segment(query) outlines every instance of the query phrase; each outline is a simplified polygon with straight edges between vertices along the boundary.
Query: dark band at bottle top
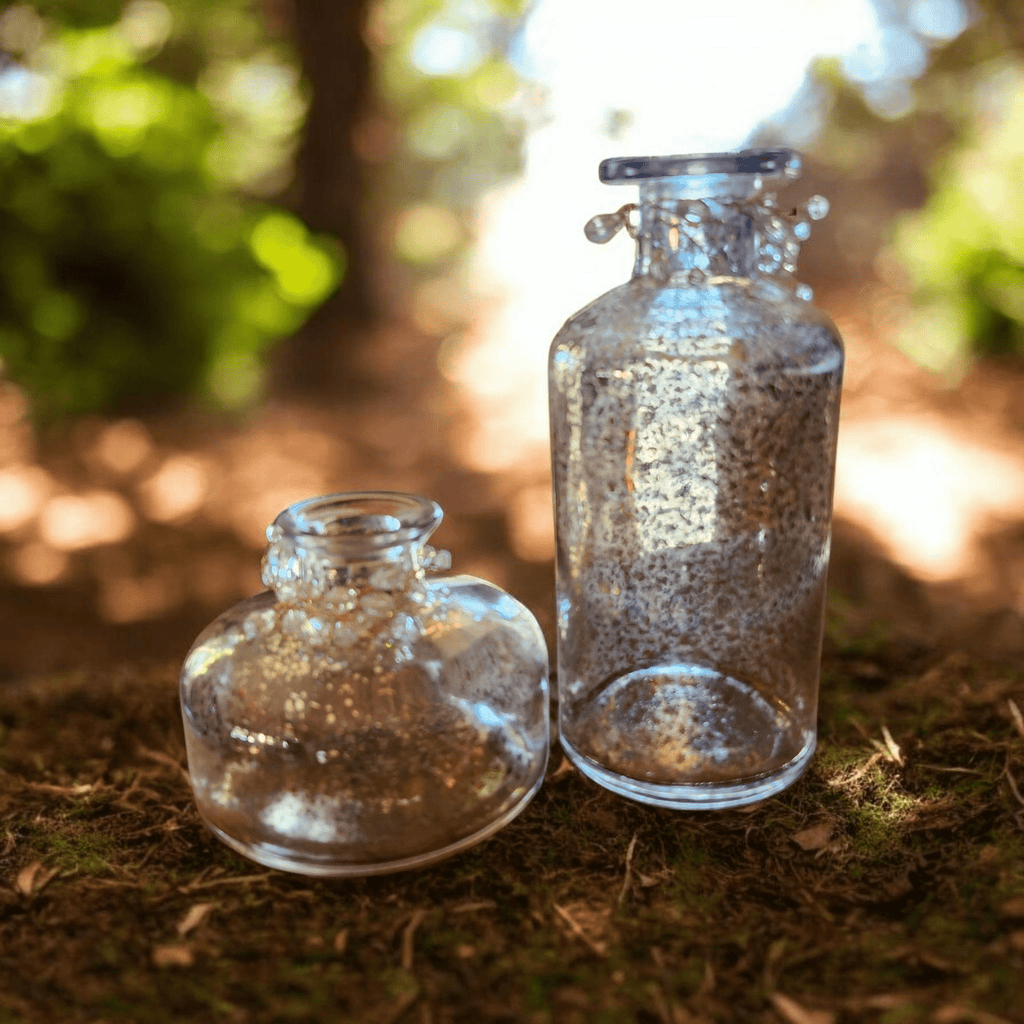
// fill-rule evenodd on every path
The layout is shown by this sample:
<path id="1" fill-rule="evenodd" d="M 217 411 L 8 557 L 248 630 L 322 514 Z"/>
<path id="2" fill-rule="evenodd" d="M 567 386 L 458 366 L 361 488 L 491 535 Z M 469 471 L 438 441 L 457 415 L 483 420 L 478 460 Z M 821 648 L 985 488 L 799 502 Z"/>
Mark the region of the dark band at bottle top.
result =
<path id="1" fill-rule="evenodd" d="M 742 174 L 781 175 L 788 178 L 798 178 L 801 170 L 800 155 L 790 148 L 780 148 L 751 149 L 728 153 L 712 153 L 646 157 L 622 157 L 603 160 L 599 167 L 599 179 L 605 184 L 624 184 L 636 181 L 689 175 Z"/>

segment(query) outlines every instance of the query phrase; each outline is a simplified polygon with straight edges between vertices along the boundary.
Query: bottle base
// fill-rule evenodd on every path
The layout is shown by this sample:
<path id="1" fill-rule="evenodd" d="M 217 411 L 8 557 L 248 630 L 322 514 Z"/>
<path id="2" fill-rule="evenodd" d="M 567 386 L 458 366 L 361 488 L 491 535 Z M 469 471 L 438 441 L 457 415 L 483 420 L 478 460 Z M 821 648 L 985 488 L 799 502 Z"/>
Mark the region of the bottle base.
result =
<path id="1" fill-rule="evenodd" d="M 618 795 L 644 804 L 678 810 L 712 810 L 733 808 L 759 802 L 788 788 L 802 775 L 813 756 L 816 746 L 816 736 L 810 735 L 801 751 L 784 765 L 764 774 L 733 780 L 685 783 L 654 783 L 636 779 L 610 771 L 578 750 L 562 736 L 561 744 L 566 756 L 588 778 Z"/>
<path id="2" fill-rule="evenodd" d="M 466 850 L 487 839 L 518 816 L 530 802 L 544 780 L 543 769 L 527 791 L 500 816 L 482 828 L 443 847 L 380 860 L 361 860 L 355 852 L 298 850 L 263 840 L 243 840 L 227 832 L 212 821 L 198 808 L 204 824 L 223 843 L 246 858 L 270 868 L 313 877 L 362 877 L 388 874 L 432 865 Z"/>

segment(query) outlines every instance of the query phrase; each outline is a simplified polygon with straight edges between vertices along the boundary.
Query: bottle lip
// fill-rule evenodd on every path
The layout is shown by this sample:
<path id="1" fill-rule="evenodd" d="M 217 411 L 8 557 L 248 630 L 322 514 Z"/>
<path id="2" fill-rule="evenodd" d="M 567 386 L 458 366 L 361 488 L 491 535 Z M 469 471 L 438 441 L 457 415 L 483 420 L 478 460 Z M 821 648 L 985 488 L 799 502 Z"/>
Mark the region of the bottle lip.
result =
<path id="1" fill-rule="evenodd" d="M 292 538 L 317 539 L 362 547 L 381 548 L 425 540 L 441 522 L 444 513 L 437 503 L 423 496 L 399 492 L 364 491 L 323 495 L 302 500 L 290 506 L 278 515 L 267 532 L 270 541 L 272 533 Z"/>
<path id="2" fill-rule="evenodd" d="M 728 175 L 742 175 L 761 176 L 766 179 L 781 179 L 794 180 L 800 177 L 802 166 L 801 156 L 796 151 L 785 147 L 744 149 L 736 152 L 704 153 L 663 156 L 619 157 L 604 159 L 599 166 L 599 177 L 602 183 L 618 185 L 654 179 L 688 176 Z"/>

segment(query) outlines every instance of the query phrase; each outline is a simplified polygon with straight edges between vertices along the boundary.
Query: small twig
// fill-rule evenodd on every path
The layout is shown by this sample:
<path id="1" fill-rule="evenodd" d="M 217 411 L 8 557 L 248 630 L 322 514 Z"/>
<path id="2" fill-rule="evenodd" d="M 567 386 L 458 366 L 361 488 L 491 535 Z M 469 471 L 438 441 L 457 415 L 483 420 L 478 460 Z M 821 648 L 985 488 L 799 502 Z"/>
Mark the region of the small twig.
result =
<path id="1" fill-rule="evenodd" d="M 408 923 L 405 927 L 402 934 L 401 955 L 401 964 L 403 969 L 408 972 L 412 971 L 414 956 L 414 936 L 417 929 L 426 916 L 426 910 L 422 908 L 414 910 Z"/>
<path id="2" fill-rule="evenodd" d="M 1017 730 L 1023 738 L 1024 736 L 1024 714 L 1016 703 L 1012 698 L 1008 698 L 1007 703 Z"/>
<path id="3" fill-rule="evenodd" d="M 554 909 L 569 927 L 573 934 L 575 935 L 596 955 L 603 958 L 606 956 L 606 950 L 604 944 L 596 941 L 586 934 L 579 924 L 574 920 L 567 910 L 557 904 L 553 904 Z"/>
<path id="4" fill-rule="evenodd" d="M 631 883 L 632 874 L 631 870 L 632 860 L 639 833 L 634 833 L 627 850 L 625 860 L 625 868 L 623 884 L 617 900 L 617 905 L 621 905 L 626 896 Z"/>
<path id="5" fill-rule="evenodd" d="M 959 767 L 949 767 L 925 763 L 914 762 L 917 767 L 926 769 L 951 773 L 955 773 L 968 774 L 978 776 L 982 776 L 986 773 L 976 770 Z"/>
<path id="6" fill-rule="evenodd" d="M 191 883 L 185 886 L 179 887 L 179 892 L 186 893 L 221 885 L 240 884 L 245 884 L 256 881 L 268 879 L 272 877 L 273 872 L 266 872 L 266 873 L 214 879 L 199 883 Z"/>
<path id="7" fill-rule="evenodd" d="M 886 755 L 882 752 L 876 752 L 869 757 L 849 778 L 850 783 L 856 782 L 862 777 L 880 760 Z M 873 740 L 874 743 L 879 742 Z"/>
<path id="8" fill-rule="evenodd" d="M 456 906 L 451 908 L 451 912 L 457 914 L 474 912 L 481 910 L 495 909 L 497 905 L 495 901 L 491 900 L 481 900 L 483 901 L 470 902 Z"/>

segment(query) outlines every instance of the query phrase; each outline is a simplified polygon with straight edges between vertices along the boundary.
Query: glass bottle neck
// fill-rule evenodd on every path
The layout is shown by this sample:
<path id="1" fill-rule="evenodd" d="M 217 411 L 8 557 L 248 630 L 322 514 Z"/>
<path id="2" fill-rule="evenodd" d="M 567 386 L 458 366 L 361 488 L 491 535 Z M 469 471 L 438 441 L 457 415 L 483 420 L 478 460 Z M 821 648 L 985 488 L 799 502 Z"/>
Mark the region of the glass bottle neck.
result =
<path id="1" fill-rule="evenodd" d="M 754 194 L 751 175 L 702 175 L 649 180 L 640 183 L 639 223 L 634 277 L 651 276 L 663 282 L 680 274 L 686 280 L 720 277 L 752 277 L 757 273 L 760 253 Z"/>
<path id="2" fill-rule="evenodd" d="M 365 492 L 328 496 L 300 502 L 281 513 L 267 531 L 268 545 L 262 565 L 262 580 L 284 603 L 320 603 L 342 609 L 347 608 L 358 593 L 373 590 L 391 592 L 408 590 L 425 575 L 426 568 L 445 568 L 446 553 L 435 552 L 426 542 L 443 517 L 439 505 L 420 496 L 380 492 Z"/>

